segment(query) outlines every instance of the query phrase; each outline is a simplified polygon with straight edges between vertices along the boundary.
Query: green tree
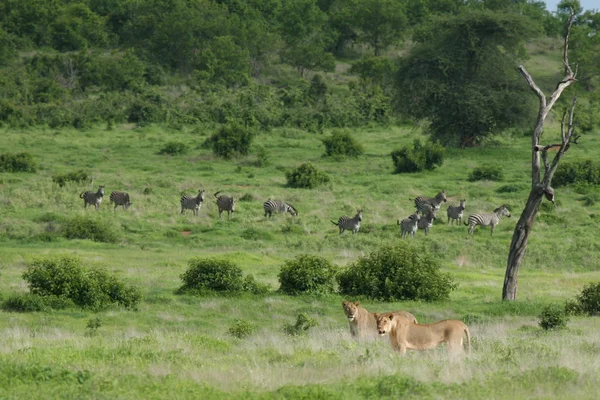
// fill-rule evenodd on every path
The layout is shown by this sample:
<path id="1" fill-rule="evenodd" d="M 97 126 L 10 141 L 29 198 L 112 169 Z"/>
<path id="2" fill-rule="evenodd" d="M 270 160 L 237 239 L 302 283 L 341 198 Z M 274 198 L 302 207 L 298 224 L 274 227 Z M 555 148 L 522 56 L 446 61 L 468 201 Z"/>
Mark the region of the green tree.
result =
<path id="1" fill-rule="evenodd" d="M 407 19 L 405 15 L 404 3 L 396 0 L 361 0 L 356 2 L 355 15 L 355 22 L 358 33 L 358 41 L 369 45 L 373 48 L 375 56 L 379 56 L 386 48 L 400 40 L 403 32 L 406 28 L 407 24 Z"/>

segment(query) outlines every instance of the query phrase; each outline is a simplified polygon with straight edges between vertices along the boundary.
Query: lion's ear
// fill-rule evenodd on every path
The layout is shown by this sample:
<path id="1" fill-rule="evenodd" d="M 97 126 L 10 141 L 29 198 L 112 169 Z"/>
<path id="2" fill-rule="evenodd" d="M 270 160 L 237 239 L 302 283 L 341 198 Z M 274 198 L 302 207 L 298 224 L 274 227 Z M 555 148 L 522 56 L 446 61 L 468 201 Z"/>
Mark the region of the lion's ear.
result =
<path id="1" fill-rule="evenodd" d="M 392 320 L 394 316 L 393 314 L 390 314 L 389 317 L 390 320 Z"/>
<path id="2" fill-rule="evenodd" d="M 349 302 L 346 301 L 342 301 L 342 305 L 344 306 Z"/>
<path id="3" fill-rule="evenodd" d="M 374 313 L 375 320 L 376 319 L 378 318 L 380 314 L 376 313 Z"/>
<path id="4" fill-rule="evenodd" d="M 356 305 L 354 306 L 359 306 L 360 304 L 358 301 L 354 303 Z"/>

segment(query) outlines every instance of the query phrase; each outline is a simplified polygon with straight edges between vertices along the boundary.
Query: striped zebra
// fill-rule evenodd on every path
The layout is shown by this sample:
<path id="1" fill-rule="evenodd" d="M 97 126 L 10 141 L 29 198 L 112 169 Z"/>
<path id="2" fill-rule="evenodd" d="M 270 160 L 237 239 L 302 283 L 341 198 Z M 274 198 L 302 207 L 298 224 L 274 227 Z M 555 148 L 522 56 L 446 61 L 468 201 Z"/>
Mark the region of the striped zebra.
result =
<path id="1" fill-rule="evenodd" d="M 270 199 L 264 202 L 263 206 L 265 213 L 265 217 L 271 217 L 273 213 L 283 213 L 287 212 L 293 216 L 298 216 L 298 211 L 290 204 L 286 203 L 282 201 L 270 200 Z"/>
<path id="2" fill-rule="evenodd" d="M 454 223 L 455 219 L 459 225 L 462 224 L 462 220 L 464 211 L 466 207 L 466 200 L 460 200 L 460 202 L 458 206 L 449 205 L 447 210 L 448 224 Z"/>
<path id="3" fill-rule="evenodd" d="M 131 204 L 129 194 L 125 192 L 115 191 L 113 191 L 110 195 L 109 200 L 110 198 L 110 203 L 114 203 L 114 209 L 115 211 L 118 206 L 123 206 L 124 210 L 128 209 Z"/>
<path id="4" fill-rule="evenodd" d="M 501 218 L 504 216 L 511 217 L 511 215 L 506 205 L 502 205 L 489 214 L 473 214 L 469 215 L 468 220 L 468 225 L 465 221 L 465 224 L 469 226 L 468 234 L 472 234 L 477 225 L 486 226 L 491 225 L 491 234 L 493 235 L 494 230 L 495 226 L 499 223 Z"/>
<path id="5" fill-rule="evenodd" d="M 431 208 L 434 208 L 436 212 L 439 210 L 441 203 L 447 201 L 445 191 L 443 190 L 434 197 L 432 198 L 421 196 L 415 198 L 414 201 L 417 212 L 421 213 L 422 215 L 426 215 Z"/>
<path id="6" fill-rule="evenodd" d="M 228 211 L 228 220 L 235 211 L 235 200 L 231 197 L 223 195 L 217 196 L 222 191 L 219 191 L 213 194 L 217 199 L 216 201 L 219 212 L 219 219 L 221 219 L 222 211 Z"/>
<path id="7" fill-rule="evenodd" d="M 425 231 L 425 235 L 427 235 L 430 229 L 433 225 L 433 223 L 436 218 L 436 213 L 434 208 L 430 208 L 426 216 L 421 217 L 417 225 L 419 230 L 423 230 Z"/>
<path id="8" fill-rule="evenodd" d="M 340 217 L 337 223 L 331 220 L 331 222 L 339 227 L 339 234 L 342 234 L 346 230 L 352 230 L 353 234 L 357 233 L 360 227 L 360 224 L 362 220 L 362 210 L 358 210 L 356 215 L 352 218 L 345 216 Z"/>
<path id="9" fill-rule="evenodd" d="M 205 190 L 199 190 L 198 195 L 194 197 L 182 195 L 180 200 L 181 208 L 181 213 L 182 215 L 187 208 L 193 210 L 193 215 L 197 216 L 200 208 L 204 200 L 205 196 Z"/>
<path id="10" fill-rule="evenodd" d="M 421 219 L 418 213 L 414 213 L 401 221 L 400 220 L 396 221 L 401 228 L 401 237 L 404 238 L 409 235 L 411 235 L 413 239 L 418 229 L 418 224 Z"/>
<path id="11" fill-rule="evenodd" d="M 100 185 L 97 192 L 87 191 L 82 192 L 79 197 L 84 200 L 84 208 L 87 208 L 88 204 L 90 205 L 94 205 L 96 210 L 98 210 L 103 198 L 104 194 L 104 185 Z"/>

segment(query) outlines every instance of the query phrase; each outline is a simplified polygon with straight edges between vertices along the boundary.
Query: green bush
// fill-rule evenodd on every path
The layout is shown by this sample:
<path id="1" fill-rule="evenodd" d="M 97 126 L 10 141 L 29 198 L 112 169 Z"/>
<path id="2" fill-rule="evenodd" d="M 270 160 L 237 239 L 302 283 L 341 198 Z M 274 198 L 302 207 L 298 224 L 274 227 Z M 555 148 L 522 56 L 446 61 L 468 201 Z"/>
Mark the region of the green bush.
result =
<path id="1" fill-rule="evenodd" d="M 268 294 L 271 290 L 271 285 L 262 283 L 256 281 L 253 275 L 250 274 L 245 277 L 243 283 L 243 289 L 245 292 L 249 292 L 256 295 L 264 295 Z"/>
<path id="2" fill-rule="evenodd" d="M 242 271 L 240 267 L 229 260 L 216 258 L 193 258 L 188 261 L 189 268 L 180 276 L 184 283 L 180 290 L 181 292 L 190 290 L 202 292 L 205 291 L 228 292 L 242 292 L 244 284 Z"/>
<path id="3" fill-rule="evenodd" d="M 580 306 L 582 312 L 589 315 L 600 315 L 600 282 L 599 282 L 586 285 L 580 294 L 576 298 Z"/>
<path id="4" fill-rule="evenodd" d="M 507 184 L 509 185 L 504 185 L 496 189 L 497 194 L 498 193 L 513 193 L 521 191 L 526 189 L 526 186 L 521 184 Z"/>
<path id="5" fill-rule="evenodd" d="M 551 330 L 558 329 L 566 327 L 569 318 L 566 314 L 564 308 L 557 305 L 549 305 L 544 308 L 539 316 L 539 325 L 542 329 L 547 330 Z"/>
<path id="6" fill-rule="evenodd" d="M 86 172 L 82 170 L 71 172 L 60 175 L 55 175 L 52 177 L 52 181 L 62 187 L 67 183 L 70 182 L 82 183 L 83 182 L 92 182 L 89 176 Z"/>
<path id="7" fill-rule="evenodd" d="M 600 163 L 592 160 L 582 160 L 584 161 L 567 162 L 563 162 L 559 164 L 552 182 L 554 187 L 577 184 L 600 185 Z"/>
<path id="8" fill-rule="evenodd" d="M 49 296 L 45 296 L 29 293 L 25 293 L 21 294 L 15 294 L 10 296 L 9 298 L 2 302 L 1 308 L 5 311 L 10 312 L 34 312 L 54 310 L 60 310 L 75 306 L 75 304 L 70 299 L 51 295 Z"/>
<path id="9" fill-rule="evenodd" d="M 79 257 L 68 255 L 63 255 L 37 259 L 33 261 L 23 275 L 23 279 L 27 282 L 32 294 L 42 296 L 54 296 L 69 299 L 79 307 L 97 310 L 104 308 L 111 304 L 117 304 L 128 309 L 136 309 L 137 305 L 142 298 L 138 287 L 127 285 L 105 271 L 100 269 L 89 269 L 82 267 Z"/>
<path id="10" fill-rule="evenodd" d="M 319 171 L 309 162 L 301 165 L 297 168 L 291 171 L 286 172 L 286 178 L 289 186 L 299 188 L 313 188 L 325 183 L 329 182 L 330 178 L 326 173 Z"/>
<path id="11" fill-rule="evenodd" d="M 87 216 L 76 216 L 65 222 L 63 236 L 68 239 L 87 239 L 99 242 L 114 243 L 119 240 L 119 236 L 116 230 L 112 224 L 101 219 Z"/>
<path id="12" fill-rule="evenodd" d="M 245 338 L 249 336 L 253 333 L 254 329 L 253 325 L 246 321 L 237 319 L 233 325 L 229 327 L 228 332 L 231 335 L 239 339 Z"/>
<path id="13" fill-rule="evenodd" d="M 11 172 L 9 173 L 22 172 L 35 173 L 37 170 L 37 164 L 32 155 L 26 152 L 22 152 L 14 154 L 8 152 L 0 154 L 0 172 Z"/>
<path id="14" fill-rule="evenodd" d="M 278 275 L 280 286 L 279 291 L 283 293 L 293 295 L 303 293 L 330 293 L 334 291 L 335 277 L 337 270 L 331 263 L 322 257 L 309 255 L 304 254 L 285 262 Z"/>
<path id="15" fill-rule="evenodd" d="M 172 155 L 172 156 L 185 154 L 188 150 L 188 146 L 185 143 L 174 141 L 167 142 L 159 151 L 158 154 L 163 155 Z"/>
<path id="16" fill-rule="evenodd" d="M 309 329 L 318 325 L 317 321 L 306 313 L 300 313 L 297 318 L 295 325 L 288 324 L 284 325 L 284 332 L 291 336 L 298 336 L 306 333 Z"/>
<path id="17" fill-rule="evenodd" d="M 396 173 L 406 173 L 417 172 L 425 170 L 432 170 L 442 165 L 445 153 L 445 148 L 437 142 L 428 142 L 423 146 L 418 138 L 413 141 L 413 148 L 403 147 L 402 149 L 393 151 L 391 154 Z"/>
<path id="18" fill-rule="evenodd" d="M 364 152 L 362 145 L 355 141 L 355 139 L 351 136 L 349 132 L 343 131 L 334 131 L 329 138 L 321 139 L 325 147 L 325 156 L 344 156 L 356 158 Z"/>
<path id="19" fill-rule="evenodd" d="M 239 124 L 227 124 L 222 126 L 218 132 L 217 132 L 205 140 L 205 145 L 213 150 L 213 153 L 218 156 L 227 159 L 239 155 L 245 156 L 249 154 L 251 144 L 254 137 L 254 134 L 252 130 Z"/>
<path id="20" fill-rule="evenodd" d="M 482 180 L 501 181 L 503 178 L 503 172 L 500 166 L 492 165 L 484 165 L 479 167 L 474 168 L 469 175 L 468 180 L 472 182 Z"/>
<path id="21" fill-rule="evenodd" d="M 420 300 L 429 301 L 434 301 L 448 298 L 450 292 L 457 287 L 450 275 L 440 272 L 440 262 L 434 257 L 430 251 L 422 247 L 406 243 L 402 243 L 395 246 L 385 246 L 365 257 L 361 257 L 338 275 L 339 290 L 341 294 L 348 296 L 365 296 L 369 298 L 386 301 Z"/>

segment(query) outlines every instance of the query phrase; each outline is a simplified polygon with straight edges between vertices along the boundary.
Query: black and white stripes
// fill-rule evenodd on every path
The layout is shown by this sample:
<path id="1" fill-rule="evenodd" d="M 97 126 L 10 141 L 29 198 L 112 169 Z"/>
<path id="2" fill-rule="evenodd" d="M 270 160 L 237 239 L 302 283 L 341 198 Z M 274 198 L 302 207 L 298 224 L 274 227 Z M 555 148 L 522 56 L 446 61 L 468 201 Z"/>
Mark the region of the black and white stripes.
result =
<path id="1" fill-rule="evenodd" d="M 468 219 L 468 223 L 464 224 L 469 226 L 468 234 L 472 234 L 477 225 L 484 226 L 491 226 L 491 234 L 493 235 L 494 230 L 495 226 L 499 223 L 500 219 L 504 216 L 510 217 L 511 215 L 508 209 L 504 204 L 493 211 L 495 212 L 488 214 L 473 214 L 469 215 Z"/>
<path id="2" fill-rule="evenodd" d="M 427 235 L 430 229 L 433 225 L 433 223 L 436 218 L 436 213 L 434 208 L 430 208 L 427 214 L 420 218 L 417 225 L 419 230 L 423 230 L 425 231 L 425 235 Z"/>
<path id="3" fill-rule="evenodd" d="M 125 211 L 131 204 L 129 194 L 125 192 L 115 191 L 113 191 L 110 195 L 109 199 L 111 203 L 114 203 L 114 209 L 115 211 L 118 206 L 122 206 Z"/>
<path id="4" fill-rule="evenodd" d="M 87 208 L 88 205 L 94 205 L 97 211 L 102 201 L 104 194 L 104 185 L 100 185 L 97 192 L 87 191 L 81 193 L 80 196 L 84 201 L 84 208 Z"/>
<path id="5" fill-rule="evenodd" d="M 421 213 L 422 215 L 426 215 L 430 209 L 434 209 L 437 212 L 439 209 L 442 202 L 446 202 L 446 194 L 444 190 L 440 191 L 435 197 L 431 198 L 420 196 L 415 198 L 414 201 L 417 212 Z"/>
<path id="6" fill-rule="evenodd" d="M 222 191 L 219 191 L 213 194 L 217 199 L 216 201 L 219 213 L 219 219 L 221 219 L 222 214 L 223 210 L 228 212 L 228 219 L 235 211 L 235 200 L 231 197 L 223 195 L 217 196 Z"/>
<path id="7" fill-rule="evenodd" d="M 181 213 L 182 215 L 187 208 L 193 210 L 193 214 L 197 216 L 200 208 L 204 200 L 205 196 L 205 190 L 199 190 L 198 195 L 194 197 L 182 195 L 180 200 L 181 208 Z"/>
<path id="8" fill-rule="evenodd" d="M 293 216 L 297 216 L 298 212 L 292 205 L 282 201 L 272 200 L 270 199 L 264 202 L 263 206 L 265 213 L 265 217 L 271 217 L 273 213 L 283 213 L 287 212 Z"/>
<path id="9" fill-rule="evenodd" d="M 460 200 L 459 206 L 449 205 L 447 210 L 448 224 L 452 223 L 456 220 L 459 225 L 462 224 L 462 220 L 464 211 L 466 207 L 466 200 Z"/>
<path id="10" fill-rule="evenodd" d="M 345 216 L 340 217 L 337 223 L 334 221 L 330 221 L 335 225 L 339 226 L 339 234 L 342 234 L 346 230 L 352 230 L 353 234 L 357 233 L 360 227 L 360 224 L 362 220 L 362 210 L 358 210 L 356 215 L 352 218 Z"/>
<path id="11" fill-rule="evenodd" d="M 401 230 L 401 237 L 403 238 L 409 235 L 414 238 L 416 233 L 418 229 L 418 224 L 421 219 L 418 213 L 414 213 L 401 221 L 399 220 L 397 221 L 400 226 Z"/>

